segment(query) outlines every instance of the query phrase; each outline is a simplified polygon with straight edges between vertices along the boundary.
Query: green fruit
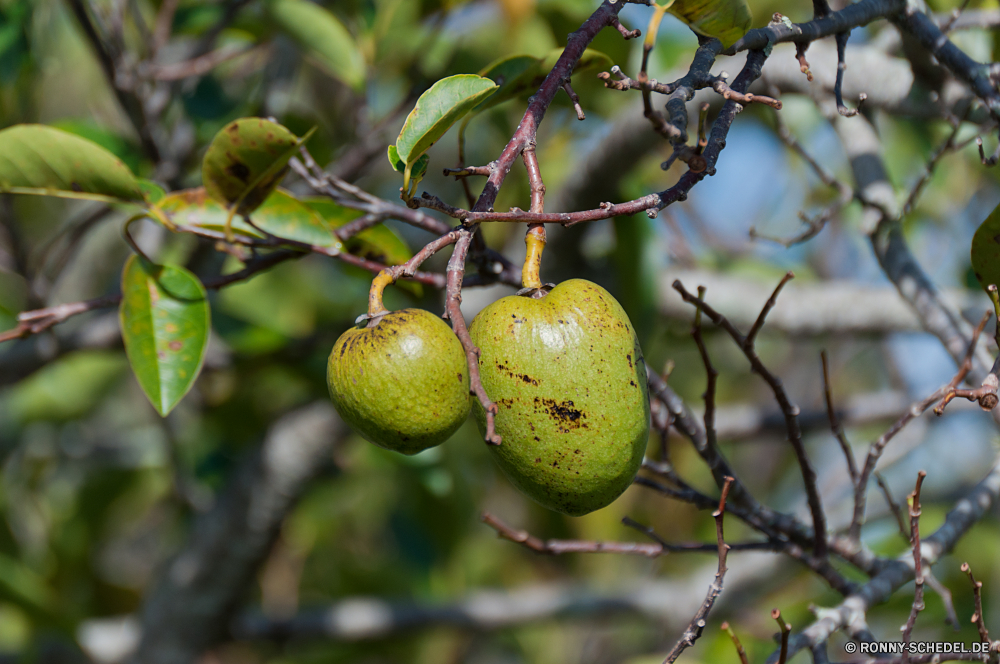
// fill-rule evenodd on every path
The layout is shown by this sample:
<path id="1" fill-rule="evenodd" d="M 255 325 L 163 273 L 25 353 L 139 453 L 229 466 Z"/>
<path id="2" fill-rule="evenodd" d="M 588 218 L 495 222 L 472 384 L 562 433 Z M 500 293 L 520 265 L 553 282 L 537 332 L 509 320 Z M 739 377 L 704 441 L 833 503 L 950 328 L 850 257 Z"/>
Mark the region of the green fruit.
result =
<path id="1" fill-rule="evenodd" d="M 480 352 L 479 368 L 486 393 L 497 403 L 496 430 L 502 438 L 501 446 L 489 447 L 503 472 L 520 491 L 548 508 L 577 517 L 609 505 L 632 483 L 641 465 L 649 433 L 650 412 L 644 360 L 634 331 L 622 307 L 606 290 L 588 281 L 576 279 L 564 282 L 540 299 L 512 295 L 493 303 L 476 316 L 469 331 Z M 474 412 L 481 431 L 485 431 L 485 413 L 477 400 Z"/>
<path id="2" fill-rule="evenodd" d="M 329 356 L 327 376 L 332 401 L 342 418 L 367 440 L 381 447 L 411 455 L 444 442 L 461 426 L 468 416 L 470 408 L 468 367 L 463 347 L 448 325 L 430 312 L 417 309 L 404 309 L 382 315 L 373 327 L 360 326 L 349 329 L 338 340 Z"/>

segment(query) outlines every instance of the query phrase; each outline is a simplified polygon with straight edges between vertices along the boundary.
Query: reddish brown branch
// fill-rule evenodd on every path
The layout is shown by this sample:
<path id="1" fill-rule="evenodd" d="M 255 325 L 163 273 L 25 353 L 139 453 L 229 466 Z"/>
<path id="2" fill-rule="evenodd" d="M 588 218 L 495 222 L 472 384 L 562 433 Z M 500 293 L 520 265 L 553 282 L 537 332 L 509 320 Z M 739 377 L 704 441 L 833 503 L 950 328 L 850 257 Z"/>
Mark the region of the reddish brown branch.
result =
<path id="1" fill-rule="evenodd" d="M 613 17 L 611 20 L 611 25 L 616 28 L 619 32 L 627 41 L 641 36 L 642 34 L 640 29 L 629 30 L 625 28 L 617 17 Z"/>
<path id="2" fill-rule="evenodd" d="M 534 142 L 533 140 L 525 148 L 522 153 L 522 157 L 528 176 L 530 188 L 530 212 L 535 213 L 540 213 L 544 212 L 544 205 L 546 189 L 541 173 Z"/>
<path id="3" fill-rule="evenodd" d="M 600 6 L 581 26 L 578 30 L 570 34 L 565 48 L 556 63 L 546 76 L 537 92 L 533 95 L 519 125 L 498 159 L 480 196 L 473 208 L 474 212 L 484 212 L 492 208 L 501 187 L 521 151 L 535 140 L 537 130 L 547 110 L 565 81 L 569 79 L 577 63 L 592 40 L 606 27 L 618 24 L 617 15 L 626 3 L 622 1 L 611 3 L 605 0 Z"/>
<path id="4" fill-rule="evenodd" d="M 990 643 L 990 638 L 988 630 L 986 626 L 983 612 L 981 591 L 983 583 L 976 580 L 968 563 L 964 562 L 961 566 L 961 570 L 965 572 L 969 579 L 973 589 L 975 607 L 971 622 L 977 625 L 981 641 L 985 643 Z"/>
<path id="5" fill-rule="evenodd" d="M 977 401 L 984 410 L 992 410 L 997 404 L 998 400 L 997 391 L 998 385 L 996 367 L 986 377 L 979 388 L 971 389 L 961 389 L 957 387 L 972 368 L 972 359 L 974 355 L 977 341 L 993 312 L 987 310 L 973 334 L 972 340 L 960 366 L 960 370 L 949 384 L 943 397 L 933 411 L 940 416 L 948 404 L 955 398 L 965 398 L 970 401 Z"/>
<path id="6" fill-rule="evenodd" d="M 334 233 L 340 240 L 345 241 L 367 229 L 375 226 L 383 222 L 387 218 L 383 215 L 373 214 L 366 214 L 336 229 Z"/>
<path id="7" fill-rule="evenodd" d="M 22 312 L 18 316 L 18 326 L 0 334 L 0 342 L 27 337 L 44 331 L 75 316 L 92 311 L 116 306 L 121 302 L 122 296 L 120 292 L 85 301 L 58 305 L 47 308 Z M 270 253 L 249 261 L 241 271 L 202 281 L 203 285 L 206 289 L 213 290 L 222 288 L 246 279 L 281 262 L 305 255 L 300 252 L 287 250 Z"/>
<path id="8" fill-rule="evenodd" d="M 63 304 L 43 309 L 23 312 L 18 315 L 18 323 L 16 327 L 0 334 L 0 343 L 11 340 L 25 338 L 34 334 L 40 333 L 74 316 L 100 309 L 116 306 L 121 300 L 121 294 L 115 294 L 80 302 Z"/>
<path id="9" fill-rule="evenodd" d="M 461 291 L 466 261 L 474 230 L 466 228 L 457 231 L 459 235 L 452 255 L 447 266 L 446 313 L 451 322 L 453 330 L 461 342 L 466 353 L 470 376 L 470 390 L 479 400 L 485 412 L 486 428 L 484 439 L 489 444 L 498 446 L 501 442 L 501 437 L 495 432 L 495 417 L 497 413 L 497 405 L 491 401 L 482 384 L 479 368 L 479 350 L 472 341 L 461 310 L 462 295 Z"/>
<path id="10" fill-rule="evenodd" d="M 498 536 L 513 542 L 518 543 L 536 552 L 555 555 L 570 553 L 612 553 L 640 555 L 653 558 L 660 556 L 666 551 L 660 543 L 607 542 L 576 540 L 543 540 L 523 530 L 514 529 L 490 513 L 482 513 L 481 520 L 497 531 Z"/>
<path id="11" fill-rule="evenodd" d="M 727 498 L 733 479 L 728 477 L 723 486 L 718 508 L 713 514 L 716 524 L 716 528 L 718 555 L 718 566 L 714 581 L 710 586 L 705 599 L 680 639 L 666 656 L 663 664 L 671 664 L 677 660 L 684 650 L 693 645 L 701 635 L 706 625 L 706 619 L 716 600 L 723 590 L 723 582 L 727 570 L 726 563 L 729 548 L 724 539 L 723 521 Z"/>

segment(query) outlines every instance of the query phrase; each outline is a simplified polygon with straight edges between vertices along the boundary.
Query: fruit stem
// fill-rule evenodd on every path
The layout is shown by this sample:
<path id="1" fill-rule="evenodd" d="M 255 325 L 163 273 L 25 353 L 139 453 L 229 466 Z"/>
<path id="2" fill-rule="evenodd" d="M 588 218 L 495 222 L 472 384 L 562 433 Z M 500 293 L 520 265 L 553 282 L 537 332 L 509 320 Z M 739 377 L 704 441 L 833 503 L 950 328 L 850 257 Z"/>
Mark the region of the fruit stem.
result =
<path id="1" fill-rule="evenodd" d="M 370 288 L 369 297 L 368 313 L 369 317 L 377 316 L 388 312 L 383 303 L 383 293 L 386 287 L 396 281 L 388 270 L 381 270 L 373 280 Z"/>
<path id="2" fill-rule="evenodd" d="M 543 286 L 540 276 L 541 257 L 546 243 L 546 232 L 543 224 L 529 224 L 525 238 L 525 242 L 527 251 L 522 270 L 522 287 L 527 288 L 537 289 Z"/>

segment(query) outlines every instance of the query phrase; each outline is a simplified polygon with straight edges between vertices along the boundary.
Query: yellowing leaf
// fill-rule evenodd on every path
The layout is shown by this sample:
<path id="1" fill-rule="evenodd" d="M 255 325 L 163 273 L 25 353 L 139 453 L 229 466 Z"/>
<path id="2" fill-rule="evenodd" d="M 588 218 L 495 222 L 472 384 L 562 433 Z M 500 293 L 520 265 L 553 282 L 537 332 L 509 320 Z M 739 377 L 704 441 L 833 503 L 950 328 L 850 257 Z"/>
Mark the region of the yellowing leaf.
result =
<path id="1" fill-rule="evenodd" d="M 215 136 L 203 159 L 202 172 L 203 183 L 208 194 L 228 207 L 235 205 L 237 214 L 248 214 L 258 207 L 272 192 L 288 170 L 288 161 L 303 142 L 286 128 L 263 118 L 241 118 L 227 125 Z"/>
<path id="2" fill-rule="evenodd" d="M 263 238 L 268 234 L 281 238 L 313 245 L 341 249 L 342 245 L 319 214 L 310 207 L 279 187 L 250 216 L 252 226 L 241 219 L 233 219 L 232 227 L 234 232 L 248 237 Z M 229 213 L 222 205 L 207 195 L 204 188 L 196 188 L 173 193 L 164 197 L 157 206 L 173 223 L 200 227 L 213 230 L 223 230 Z"/>
<path id="3" fill-rule="evenodd" d="M 405 240 L 390 228 L 380 223 L 351 237 L 345 243 L 347 251 L 354 255 L 389 266 L 402 264 L 413 256 Z M 309 198 L 302 201 L 318 213 L 332 229 L 340 228 L 361 215 L 359 211 L 343 207 L 327 198 Z M 401 280 L 396 285 L 420 298 L 423 292 L 422 284 L 413 281 Z"/>
<path id="4" fill-rule="evenodd" d="M 717 38 L 727 47 L 745 35 L 752 23 L 752 13 L 746 0 L 674 0 L 667 10 L 687 24 L 696 32 L 703 35 Z"/>

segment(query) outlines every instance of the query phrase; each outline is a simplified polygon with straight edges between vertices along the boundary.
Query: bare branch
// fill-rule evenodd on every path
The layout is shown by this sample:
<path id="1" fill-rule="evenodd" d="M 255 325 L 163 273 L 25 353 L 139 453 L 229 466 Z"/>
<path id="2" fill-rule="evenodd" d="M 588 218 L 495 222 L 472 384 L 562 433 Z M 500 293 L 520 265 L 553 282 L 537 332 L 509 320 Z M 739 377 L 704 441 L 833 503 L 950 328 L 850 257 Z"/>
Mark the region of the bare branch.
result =
<path id="1" fill-rule="evenodd" d="M 664 660 L 664 664 L 672 664 L 688 647 L 692 646 L 701 635 L 706 625 L 706 618 L 714 605 L 723 588 L 723 583 L 727 569 L 726 564 L 727 555 L 729 548 L 724 539 L 723 523 L 726 501 L 733 478 L 729 478 L 723 485 L 718 508 L 713 514 L 716 522 L 716 527 L 718 550 L 718 569 L 714 580 L 703 603 L 693 618 L 681 638 L 670 651 Z"/>

